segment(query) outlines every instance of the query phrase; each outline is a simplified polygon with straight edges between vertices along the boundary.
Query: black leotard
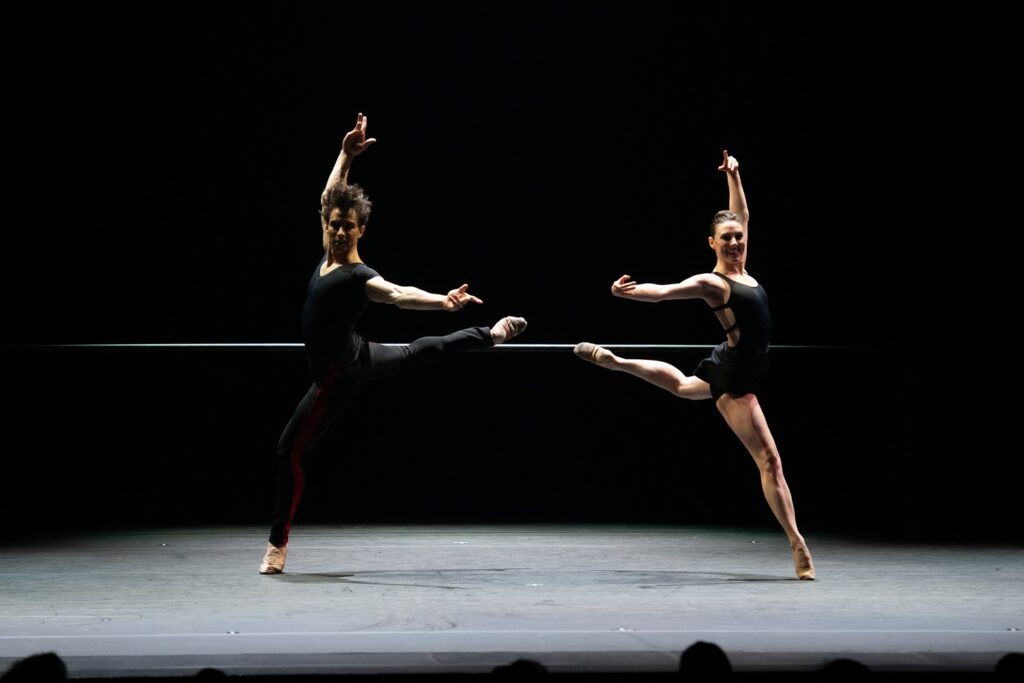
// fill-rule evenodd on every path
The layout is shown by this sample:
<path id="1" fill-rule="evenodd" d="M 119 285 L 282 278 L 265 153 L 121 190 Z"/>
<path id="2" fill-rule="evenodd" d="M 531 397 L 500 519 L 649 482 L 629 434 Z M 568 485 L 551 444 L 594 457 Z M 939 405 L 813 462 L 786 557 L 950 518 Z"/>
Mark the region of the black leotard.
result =
<path id="1" fill-rule="evenodd" d="M 768 354 L 771 320 L 767 295 L 762 286 L 750 286 L 729 278 L 721 273 L 714 272 L 729 283 L 730 293 L 728 302 L 712 310 L 732 309 L 736 324 L 726 329 L 727 334 L 735 329 L 741 333 L 737 346 L 730 347 L 728 341 L 717 346 L 709 357 L 701 361 L 693 374 L 711 384 L 712 398 L 717 400 L 724 392 L 737 397 L 753 392 L 768 371 Z"/>

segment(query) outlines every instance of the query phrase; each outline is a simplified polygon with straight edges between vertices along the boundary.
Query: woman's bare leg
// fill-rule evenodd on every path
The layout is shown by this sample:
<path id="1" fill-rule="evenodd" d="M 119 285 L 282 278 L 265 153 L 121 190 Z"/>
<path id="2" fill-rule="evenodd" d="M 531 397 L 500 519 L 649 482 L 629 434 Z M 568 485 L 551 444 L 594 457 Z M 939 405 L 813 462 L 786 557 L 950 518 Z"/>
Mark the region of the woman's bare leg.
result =
<path id="1" fill-rule="evenodd" d="M 738 398 L 725 394 L 719 398 L 716 405 L 730 427 L 750 453 L 759 467 L 764 494 L 771 509 L 784 530 L 792 546 L 797 574 L 800 579 L 814 580 L 815 572 L 812 559 L 803 537 L 798 531 L 792 497 L 783 474 L 782 463 L 777 448 L 755 394 L 747 394 Z"/>
<path id="2" fill-rule="evenodd" d="M 594 344 L 585 342 L 576 345 L 574 353 L 584 359 L 611 370 L 624 372 L 640 378 L 679 397 L 695 400 L 711 398 L 710 385 L 695 376 L 687 376 L 674 366 L 661 361 L 620 358 L 610 351 Z"/>

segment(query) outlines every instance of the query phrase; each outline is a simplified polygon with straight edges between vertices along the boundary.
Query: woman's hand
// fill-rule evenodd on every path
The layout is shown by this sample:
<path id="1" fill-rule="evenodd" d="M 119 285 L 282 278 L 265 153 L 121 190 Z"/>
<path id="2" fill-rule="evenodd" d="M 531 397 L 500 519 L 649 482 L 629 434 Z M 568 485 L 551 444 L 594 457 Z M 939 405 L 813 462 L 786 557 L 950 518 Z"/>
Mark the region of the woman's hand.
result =
<path id="1" fill-rule="evenodd" d="M 631 280 L 629 275 L 623 275 L 611 284 L 611 292 L 614 296 L 621 297 L 630 297 L 634 295 L 637 284 L 635 281 Z"/>
<path id="2" fill-rule="evenodd" d="M 729 156 L 727 150 L 723 150 L 723 158 L 722 163 L 717 169 L 730 175 L 735 175 L 738 171 L 739 165 L 738 161 L 735 157 Z"/>

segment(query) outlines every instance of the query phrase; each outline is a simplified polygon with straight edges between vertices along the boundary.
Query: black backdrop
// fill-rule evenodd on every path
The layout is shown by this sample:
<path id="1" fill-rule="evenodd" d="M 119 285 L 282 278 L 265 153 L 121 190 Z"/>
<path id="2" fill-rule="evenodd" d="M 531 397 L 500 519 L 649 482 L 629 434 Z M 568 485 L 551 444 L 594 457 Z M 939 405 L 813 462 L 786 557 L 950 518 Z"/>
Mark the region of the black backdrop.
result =
<path id="1" fill-rule="evenodd" d="M 607 285 L 620 274 L 666 283 L 712 267 L 704 226 L 728 196 L 718 165 L 723 147 L 739 158 L 753 218 L 749 269 L 773 297 L 774 343 L 842 347 L 815 351 L 777 351 L 762 400 L 782 452 L 804 531 L 844 530 L 918 538 L 1016 538 L 1016 450 L 997 437 L 1011 400 L 981 387 L 982 378 L 1010 375 L 1009 350 L 993 340 L 980 284 L 960 274 L 1001 223 L 991 220 L 951 252 L 939 246 L 965 227 L 964 207 L 1000 205 L 999 193 L 983 187 L 1008 164 L 991 147 L 1010 142 L 989 93 L 999 85 L 1002 43 L 974 51 L 1002 21 L 980 10 L 897 18 L 878 5 L 780 6 L 768 4 L 378 2 L 69 9 L 21 16 L 12 21 L 7 234 L 4 247 L 5 514 L 10 532 L 84 526 L 268 521 L 275 437 L 308 382 L 300 351 L 45 350 L 35 344 L 115 342 L 296 342 L 305 283 L 320 254 L 316 203 L 343 136 L 361 110 L 379 143 L 357 160 L 351 179 L 365 186 L 376 205 L 361 251 L 365 260 L 392 281 L 440 292 L 467 281 L 486 304 L 451 315 L 372 306 L 360 325 L 367 338 L 396 342 L 519 313 L 531 321 L 522 343 L 716 343 L 721 333 L 705 308 L 687 301 L 651 306 L 612 299 Z M 481 353 L 368 388 L 312 471 L 300 521 L 567 521 L 774 524 L 761 497 L 754 468 L 709 404 L 690 404 L 562 355 Z M 700 353 L 661 355 L 689 370 Z"/>

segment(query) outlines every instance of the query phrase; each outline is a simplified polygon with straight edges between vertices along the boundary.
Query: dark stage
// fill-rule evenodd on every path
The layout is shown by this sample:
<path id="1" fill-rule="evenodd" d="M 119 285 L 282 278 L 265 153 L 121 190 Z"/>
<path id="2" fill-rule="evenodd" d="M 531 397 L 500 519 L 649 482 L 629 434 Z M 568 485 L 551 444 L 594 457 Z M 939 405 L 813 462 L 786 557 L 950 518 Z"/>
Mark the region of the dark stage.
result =
<path id="1" fill-rule="evenodd" d="M 556 674 L 670 676 L 690 642 L 718 642 L 741 674 L 812 674 L 826 661 L 845 655 L 892 675 L 982 673 L 1021 644 L 1022 527 L 1014 355 L 1008 326 L 1015 305 L 1011 246 L 1016 122 L 993 94 L 1006 91 L 1010 20 L 976 6 L 896 18 L 888 5 L 843 5 L 383 1 L 24 9 L 10 20 L 5 234 L 0 251 L 3 387 L 0 564 L 0 667 L 34 652 L 57 651 L 76 678 L 188 676 L 207 666 L 235 675 L 479 674 L 520 657 L 535 658 Z M 484 301 L 450 314 L 371 304 L 356 327 L 367 340 L 396 343 L 523 315 L 530 327 L 508 347 L 476 351 L 366 385 L 310 460 L 286 574 L 256 574 L 274 509 L 276 442 L 311 379 L 300 341 L 307 282 L 324 252 L 317 203 L 346 133 L 362 111 L 377 143 L 356 158 L 350 176 L 374 201 L 359 254 L 388 281 L 443 293 L 464 283 Z M 707 226 L 729 200 L 721 153 L 738 158 L 750 214 L 746 268 L 771 301 L 770 371 L 757 391 L 819 573 L 816 583 L 796 581 L 785 537 L 765 500 L 756 465 L 710 401 L 689 401 L 573 357 L 571 345 L 586 340 L 692 371 L 723 338 L 723 327 L 702 301 L 640 303 L 611 296 L 610 284 L 623 273 L 649 283 L 674 283 L 715 267 Z"/>
<path id="2" fill-rule="evenodd" d="M 212 666 L 231 676 L 484 673 L 523 657 L 542 663 L 551 673 L 668 674 L 678 670 L 680 651 L 701 639 L 723 647 L 737 674 L 812 673 L 837 657 L 854 658 L 878 673 L 991 673 L 1000 657 L 1024 647 L 1019 599 L 1024 573 L 1024 554 L 1019 547 L 882 543 L 830 535 L 812 536 L 820 578 L 811 584 L 794 578 L 785 537 L 771 530 L 626 525 L 494 526 L 315 526 L 295 533 L 287 573 L 264 577 L 255 572 L 265 532 L 258 528 L 166 528 L 135 532 L 105 532 L 4 549 L 1 570 L 5 613 L 0 633 L 0 665 L 39 651 L 60 651 L 73 678 L 182 677 Z"/>

